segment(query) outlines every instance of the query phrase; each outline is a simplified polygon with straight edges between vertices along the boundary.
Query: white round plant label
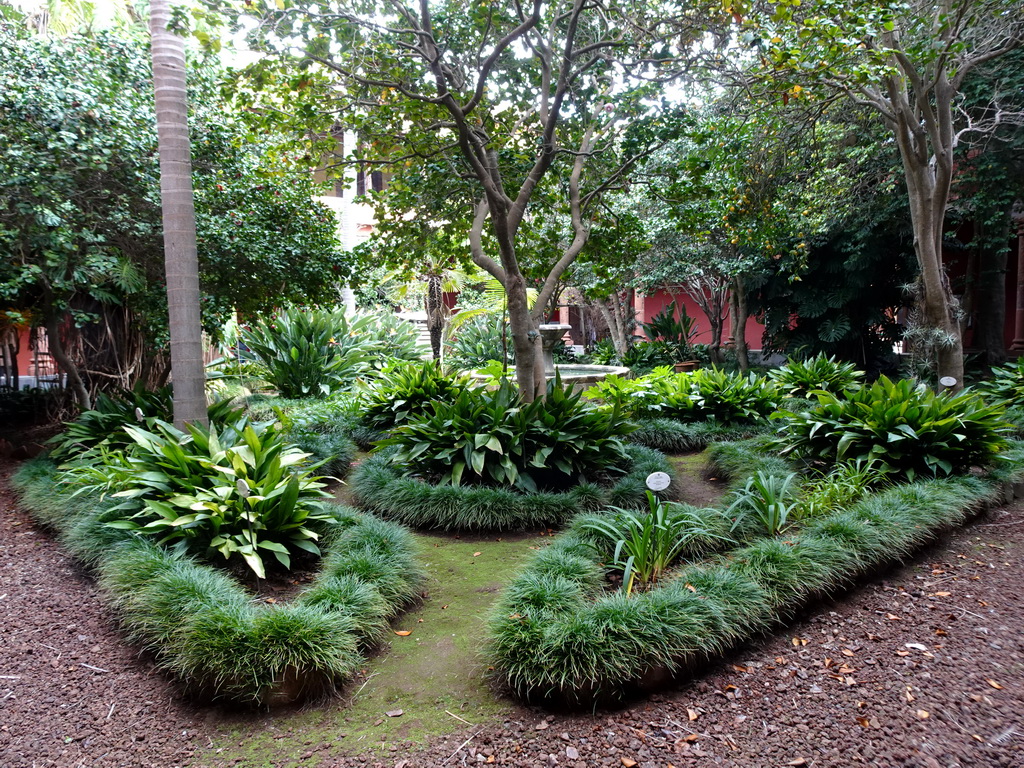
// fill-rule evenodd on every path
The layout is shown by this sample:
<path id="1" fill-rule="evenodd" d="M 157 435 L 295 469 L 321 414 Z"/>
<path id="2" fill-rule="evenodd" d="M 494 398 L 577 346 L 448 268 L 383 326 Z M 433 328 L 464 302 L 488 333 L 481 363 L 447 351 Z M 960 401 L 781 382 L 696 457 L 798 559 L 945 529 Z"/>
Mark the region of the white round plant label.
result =
<path id="1" fill-rule="evenodd" d="M 653 491 L 662 491 L 668 488 L 671 482 L 671 478 L 667 473 L 658 471 L 650 474 L 646 479 L 646 484 L 649 489 Z"/>
<path id="2" fill-rule="evenodd" d="M 953 377 L 947 376 L 939 379 L 940 385 L 947 388 L 955 386 L 957 383 L 957 379 Z"/>

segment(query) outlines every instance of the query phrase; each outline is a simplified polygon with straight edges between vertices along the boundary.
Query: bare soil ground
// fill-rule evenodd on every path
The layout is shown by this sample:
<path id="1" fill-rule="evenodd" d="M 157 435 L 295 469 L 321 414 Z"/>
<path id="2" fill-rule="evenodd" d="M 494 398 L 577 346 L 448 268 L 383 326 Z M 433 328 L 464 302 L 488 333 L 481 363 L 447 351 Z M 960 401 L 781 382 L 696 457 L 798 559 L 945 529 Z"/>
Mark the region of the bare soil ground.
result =
<path id="1" fill-rule="evenodd" d="M 343 697 L 312 710 L 244 713 L 185 702 L 145 657 L 123 642 L 90 577 L 72 562 L 49 533 L 36 527 L 18 506 L 6 480 L 14 465 L 0 466 L 0 768 L 184 766 L 218 768 L 225 765 L 411 768 L 454 765 L 683 767 L 688 766 L 897 766 L 904 768 L 1024 767 L 1024 504 L 989 511 L 920 554 L 915 559 L 813 609 L 662 692 L 611 710 L 582 714 L 551 713 L 502 700 L 489 720 L 471 725 L 453 719 L 451 731 L 429 740 L 400 732 L 373 737 L 374 723 L 352 723 Z M 354 742 L 346 736 L 358 727 L 372 736 Z M 258 740 L 264 745 L 257 753 L 247 747 Z M 389 718 L 380 712 L 381 732 Z"/>

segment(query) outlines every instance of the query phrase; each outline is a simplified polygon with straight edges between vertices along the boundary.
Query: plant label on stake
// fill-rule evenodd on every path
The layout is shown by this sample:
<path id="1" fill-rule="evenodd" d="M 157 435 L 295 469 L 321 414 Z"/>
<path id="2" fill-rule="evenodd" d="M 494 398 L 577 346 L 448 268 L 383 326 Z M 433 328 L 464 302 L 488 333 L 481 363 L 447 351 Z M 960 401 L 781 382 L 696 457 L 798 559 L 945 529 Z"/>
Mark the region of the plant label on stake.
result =
<path id="1" fill-rule="evenodd" d="M 646 486 L 652 491 L 658 492 L 667 489 L 671 482 L 671 478 L 667 473 L 658 471 L 650 474 L 646 479 Z"/>

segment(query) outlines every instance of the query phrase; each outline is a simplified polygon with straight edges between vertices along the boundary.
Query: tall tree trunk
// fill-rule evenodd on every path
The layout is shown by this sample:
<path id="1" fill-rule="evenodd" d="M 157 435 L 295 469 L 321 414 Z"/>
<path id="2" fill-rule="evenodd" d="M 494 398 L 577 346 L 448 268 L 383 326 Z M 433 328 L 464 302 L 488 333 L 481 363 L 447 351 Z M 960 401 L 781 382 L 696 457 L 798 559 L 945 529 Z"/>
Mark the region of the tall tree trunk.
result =
<path id="1" fill-rule="evenodd" d="M 963 387 L 964 369 L 963 345 L 957 314 L 956 300 L 952 293 L 942 265 L 942 237 L 945 211 L 949 192 L 949 183 L 945 177 L 937 174 L 931 164 L 922 164 L 919 157 L 909 150 L 903 151 L 901 141 L 901 151 L 908 187 L 915 250 L 921 272 L 920 314 L 928 339 L 926 343 L 933 351 L 940 388 L 958 390 Z"/>
<path id="2" fill-rule="evenodd" d="M 173 391 L 174 423 L 181 429 L 187 423 L 206 425 L 208 420 L 202 348 L 196 232 L 187 113 L 184 39 L 167 29 L 171 9 L 168 0 L 151 0 L 150 19 L 160 172 Z"/>

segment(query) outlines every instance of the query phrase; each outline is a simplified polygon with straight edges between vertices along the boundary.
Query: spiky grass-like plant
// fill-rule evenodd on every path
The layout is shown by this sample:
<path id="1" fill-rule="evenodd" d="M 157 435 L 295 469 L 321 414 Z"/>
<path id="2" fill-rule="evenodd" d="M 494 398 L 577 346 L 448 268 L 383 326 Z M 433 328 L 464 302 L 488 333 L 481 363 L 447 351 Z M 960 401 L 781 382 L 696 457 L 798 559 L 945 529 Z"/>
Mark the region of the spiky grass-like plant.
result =
<path id="1" fill-rule="evenodd" d="M 702 450 L 713 442 L 741 440 L 769 430 L 769 425 L 760 423 L 745 425 L 726 425 L 713 421 L 685 422 L 669 418 L 643 418 L 636 421 L 637 429 L 625 438 L 632 443 L 668 453 L 679 453 Z"/>
<path id="2" fill-rule="evenodd" d="M 795 468 L 787 461 L 779 456 L 770 436 L 762 435 L 745 440 L 732 442 L 714 443 L 707 449 L 708 462 L 707 471 L 721 478 L 725 478 L 735 483 L 744 483 L 747 478 L 753 476 L 759 471 L 769 474 L 786 476 Z"/>
<path id="3" fill-rule="evenodd" d="M 204 608 L 192 614 L 174 636 L 168 653 L 161 657 L 161 664 L 185 682 L 191 690 L 204 697 L 255 703 L 315 698 L 333 690 L 336 682 L 354 673 L 363 661 L 351 630 L 351 619 L 306 606 L 293 606 L 255 611 L 249 606 L 229 604 Z"/>
<path id="4" fill-rule="evenodd" d="M 316 581 L 296 600 L 297 604 L 306 605 L 348 617 L 352 622 L 356 634 L 362 647 L 373 646 L 387 631 L 387 620 L 395 612 L 374 584 L 365 582 L 353 574 L 320 574 Z"/>
<path id="5" fill-rule="evenodd" d="M 415 527 L 448 530 L 520 530 L 540 526 L 561 524 L 578 512 L 596 510 L 607 504 L 622 507 L 635 507 L 645 504 L 645 478 L 653 471 L 671 472 L 671 468 L 662 454 L 637 446 L 628 446 L 625 451 L 632 461 L 628 474 L 607 487 L 586 481 L 562 493 L 542 492 L 527 493 L 507 488 L 431 485 L 417 478 L 402 476 L 383 454 L 369 457 L 353 472 L 349 482 L 358 504 L 376 514 Z"/>

